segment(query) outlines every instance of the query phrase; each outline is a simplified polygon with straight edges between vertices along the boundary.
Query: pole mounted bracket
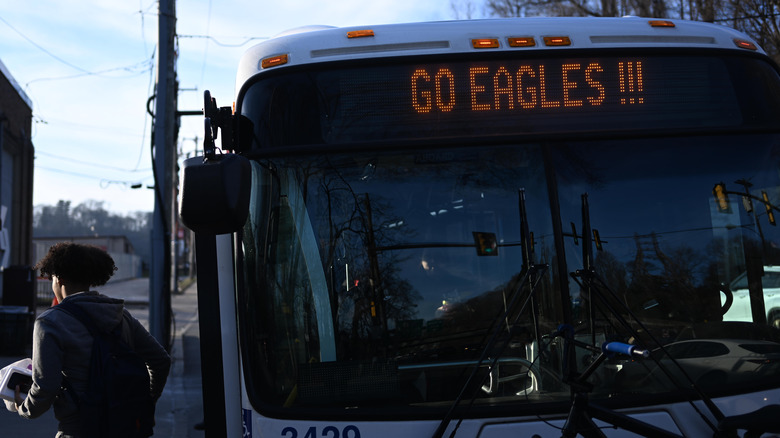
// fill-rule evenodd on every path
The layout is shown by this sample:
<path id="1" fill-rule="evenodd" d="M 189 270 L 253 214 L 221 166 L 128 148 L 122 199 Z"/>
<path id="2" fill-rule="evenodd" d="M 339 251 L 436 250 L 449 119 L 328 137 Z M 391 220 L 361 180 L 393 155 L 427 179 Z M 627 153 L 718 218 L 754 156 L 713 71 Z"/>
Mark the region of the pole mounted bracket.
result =
<path id="1" fill-rule="evenodd" d="M 221 145 L 223 151 L 235 151 L 234 123 L 235 118 L 231 107 L 218 107 L 215 99 L 211 97 L 210 90 L 204 91 L 204 104 L 203 113 L 205 118 L 204 123 L 205 134 L 204 139 L 204 154 L 206 161 L 215 157 L 217 147 L 214 141 L 218 138 L 219 130 L 221 130 L 223 135 Z"/>

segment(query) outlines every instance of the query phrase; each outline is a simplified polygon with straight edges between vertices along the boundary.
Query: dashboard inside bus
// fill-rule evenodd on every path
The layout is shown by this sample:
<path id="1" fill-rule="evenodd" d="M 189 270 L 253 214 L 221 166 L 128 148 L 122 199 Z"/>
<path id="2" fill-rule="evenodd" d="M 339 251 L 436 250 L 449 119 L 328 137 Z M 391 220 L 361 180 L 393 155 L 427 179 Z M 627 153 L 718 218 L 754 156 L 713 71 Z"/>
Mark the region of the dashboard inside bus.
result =
<path id="1" fill-rule="evenodd" d="M 780 212 L 780 78 L 772 67 L 753 58 L 656 56 L 644 52 L 631 58 L 634 89 L 645 100 L 622 104 L 613 94 L 629 83 L 624 57 L 488 62 L 476 59 L 466 64 L 441 61 L 422 68 L 416 60 L 385 66 L 385 90 L 405 78 L 409 107 L 384 111 L 368 81 L 357 87 L 362 96 L 332 90 L 335 76 L 354 82 L 376 68 L 356 65 L 342 71 L 333 66 L 258 79 L 243 91 L 238 113 L 253 129 L 245 154 L 253 160 L 249 217 L 239 235 L 238 318 L 248 394 L 255 408 L 270 415 L 288 415 L 293 407 L 316 413 L 385 416 L 403 412 L 435 417 L 455 403 L 466 412 L 537 412 L 570 400 L 573 385 L 585 384 L 594 399 L 625 405 L 691 397 L 691 386 L 710 396 L 780 386 L 780 302 L 763 298 L 775 287 L 769 280 L 780 265 L 780 234 L 774 217 Z M 647 359 L 607 355 L 597 370 L 588 370 L 607 341 L 620 341 L 648 351 Z M 449 82 L 484 67 L 494 78 L 465 88 L 445 94 Z M 533 92 L 541 102 L 540 67 L 548 73 L 545 102 L 561 102 L 559 109 L 530 107 Z M 519 81 L 537 89 L 507 108 Z M 445 108 L 463 101 L 491 106 L 484 110 Z M 389 109 L 403 100 L 391 92 L 384 105 Z M 565 107 L 566 99 L 583 104 Z M 606 108 L 586 111 L 587 104 Z"/>

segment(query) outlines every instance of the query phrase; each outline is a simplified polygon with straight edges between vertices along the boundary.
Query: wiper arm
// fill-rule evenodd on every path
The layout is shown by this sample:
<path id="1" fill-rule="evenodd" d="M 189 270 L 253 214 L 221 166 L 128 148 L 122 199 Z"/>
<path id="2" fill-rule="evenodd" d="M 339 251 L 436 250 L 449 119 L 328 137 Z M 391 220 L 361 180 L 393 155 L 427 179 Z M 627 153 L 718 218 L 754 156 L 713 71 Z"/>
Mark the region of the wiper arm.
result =
<path id="1" fill-rule="evenodd" d="M 547 264 L 535 265 L 532 260 L 532 243 L 528 223 L 525 196 L 525 190 L 521 188 L 518 192 L 518 204 L 519 208 L 522 256 L 522 266 L 521 270 L 524 274 L 517 289 L 502 315 L 493 324 L 494 329 L 477 362 L 474 366 L 471 373 L 462 387 L 457 397 L 435 431 L 433 438 L 441 438 L 445 430 L 454 416 L 454 412 L 464 397 L 467 389 L 496 343 L 499 334 L 503 329 L 502 321 L 507 321 L 517 304 L 526 283 L 530 283 L 529 291 L 523 303 L 510 326 L 514 326 L 529 304 L 531 303 L 535 336 L 538 341 L 538 322 L 536 317 L 537 311 L 534 298 L 534 291 L 543 274 L 548 268 Z M 490 362 L 490 369 L 494 368 L 509 343 L 511 335 L 498 350 Z M 451 435 L 452 437 L 457 431 L 457 426 Z"/>
<path id="2" fill-rule="evenodd" d="M 591 294 L 589 298 L 592 302 L 592 297 L 597 297 L 619 324 L 636 338 L 641 338 L 639 334 L 619 312 L 621 310 L 630 316 L 630 317 L 650 340 L 671 360 L 690 384 L 690 388 L 694 390 L 717 420 L 722 420 L 725 416 L 706 393 L 702 391 L 681 365 L 670 355 L 666 351 L 663 345 L 648 329 L 642 322 L 619 298 L 598 276 L 593 269 L 589 271 L 580 270 L 571 274 L 573 278 L 583 280 L 581 284 L 588 288 Z M 672 382 L 679 384 L 668 368 L 661 363 L 659 359 L 654 359 L 659 368 Z M 697 408 L 693 406 L 707 424 L 716 431 L 716 428 Z M 610 301 L 621 303 L 621 309 L 616 309 Z"/>
<path id="3" fill-rule="evenodd" d="M 494 325 L 494 330 L 488 342 L 482 351 L 477 362 L 473 367 L 470 375 L 462 386 L 460 391 L 434 433 L 432 438 L 441 438 L 454 416 L 454 412 L 464 397 L 467 389 L 472 381 L 476 376 L 480 368 L 495 345 L 499 334 L 504 328 L 500 321 L 507 319 L 516 305 L 523 290 L 526 284 L 530 279 L 530 288 L 525 300 L 520 308 L 511 324 L 513 327 L 523 313 L 531 299 L 534 295 L 534 291 L 542 275 L 547 269 L 549 265 L 535 265 L 531 264 L 523 276 L 517 289 L 506 309 Z M 509 342 L 508 338 L 490 361 L 489 366 L 492 369 L 500 358 Z M 450 434 L 453 436 L 458 427 Z"/>
<path id="4" fill-rule="evenodd" d="M 591 233 L 591 229 L 588 197 L 587 193 L 581 195 L 582 223 L 582 231 L 583 247 L 582 251 L 583 267 L 584 271 L 591 271 L 593 268 L 593 255 Z M 593 300 L 588 299 L 588 321 L 590 329 L 592 345 L 596 345 L 595 310 L 593 306 Z M 591 295 L 589 286 L 585 286 L 584 289 L 589 298 Z"/>
<path id="5" fill-rule="evenodd" d="M 723 420 L 725 416 L 708 395 L 704 393 L 676 360 L 668 354 L 664 347 L 636 315 L 606 284 L 597 274 L 592 265 L 592 242 L 590 238 L 591 230 L 588 199 L 587 194 L 582 194 L 582 205 L 583 269 L 570 274 L 577 282 L 578 278 L 582 280 L 581 286 L 588 296 L 588 312 L 589 322 L 593 336 L 592 343 L 595 347 L 595 321 L 593 303 L 593 296 L 597 297 L 608 311 L 618 322 L 621 326 L 636 338 L 640 337 L 637 332 L 620 313 L 621 311 L 628 315 L 640 328 L 645 334 L 675 365 L 690 384 L 690 386 L 702 400 L 717 421 Z M 656 359 L 658 366 L 669 379 L 676 382 L 670 371 Z M 693 404 L 692 405 L 702 418 L 713 430 L 718 430 Z M 616 309 L 612 302 L 619 304 L 620 309 Z"/>

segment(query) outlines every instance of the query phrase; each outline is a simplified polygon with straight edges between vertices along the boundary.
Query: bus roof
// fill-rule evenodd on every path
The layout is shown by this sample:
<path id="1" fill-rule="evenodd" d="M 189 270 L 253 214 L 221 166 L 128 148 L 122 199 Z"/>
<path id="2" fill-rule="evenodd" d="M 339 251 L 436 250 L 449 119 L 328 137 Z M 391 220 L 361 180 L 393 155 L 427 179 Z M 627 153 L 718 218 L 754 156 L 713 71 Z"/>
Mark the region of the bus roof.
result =
<path id="1" fill-rule="evenodd" d="M 764 52 L 751 38 L 744 34 L 723 26 L 700 22 L 632 17 L 615 18 L 571 17 L 542 18 L 538 17 L 397 24 L 339 28 L 323 26 L 312 26 L 289 31 L 250 48 L 242 57 L 237 74 L 237 90 L 251 77 L 262 71 L 279 67 L 342 60 L 401 56 L 464 53 L 489 50 L 500 51 L 624 48 L 628 47 L 703 48 L 715 48 Z M 555 42 L 558 37 L 566 39 Z"/>

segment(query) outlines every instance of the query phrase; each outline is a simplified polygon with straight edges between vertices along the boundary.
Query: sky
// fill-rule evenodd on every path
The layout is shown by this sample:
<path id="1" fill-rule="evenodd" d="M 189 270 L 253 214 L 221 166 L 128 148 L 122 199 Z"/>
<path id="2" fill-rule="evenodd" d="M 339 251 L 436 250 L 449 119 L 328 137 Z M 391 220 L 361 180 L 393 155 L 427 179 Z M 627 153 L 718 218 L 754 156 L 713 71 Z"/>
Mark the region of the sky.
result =
<path id="1" fill-rule="evenodd" d="M 157 2 L 152 0 L 32 0 L 24 3 L 4 0 L 0 6 L 0 60 L 31 102 L 33 113 L 32 141 L 35 148 L 33 205 L 54 205 L 60 200 L 70 201 L 72 206 L 87 202 L 99 202 L 108 211 L 120 214 L 154 210 L 152 174 L 150 136 L 152 118 L 147 112 L 147 101 L 153 93 L 156 74 Z M 250 47 L 289 29 L 314 24 L 345 26 L 456 19 L 451 0 L 283 0 L 189 0 L 176 3 L 178 46 L 177 71 L 180 88 L 178 110 L 202 110 L 203 90 L 209 90 L 220 106 L 230 106 L 234 100 L 235 76 L 240 56 Z M 201 117 L 182 117 L 178 146 L 182 159 L 202 148 L 203 122 Z"/>

